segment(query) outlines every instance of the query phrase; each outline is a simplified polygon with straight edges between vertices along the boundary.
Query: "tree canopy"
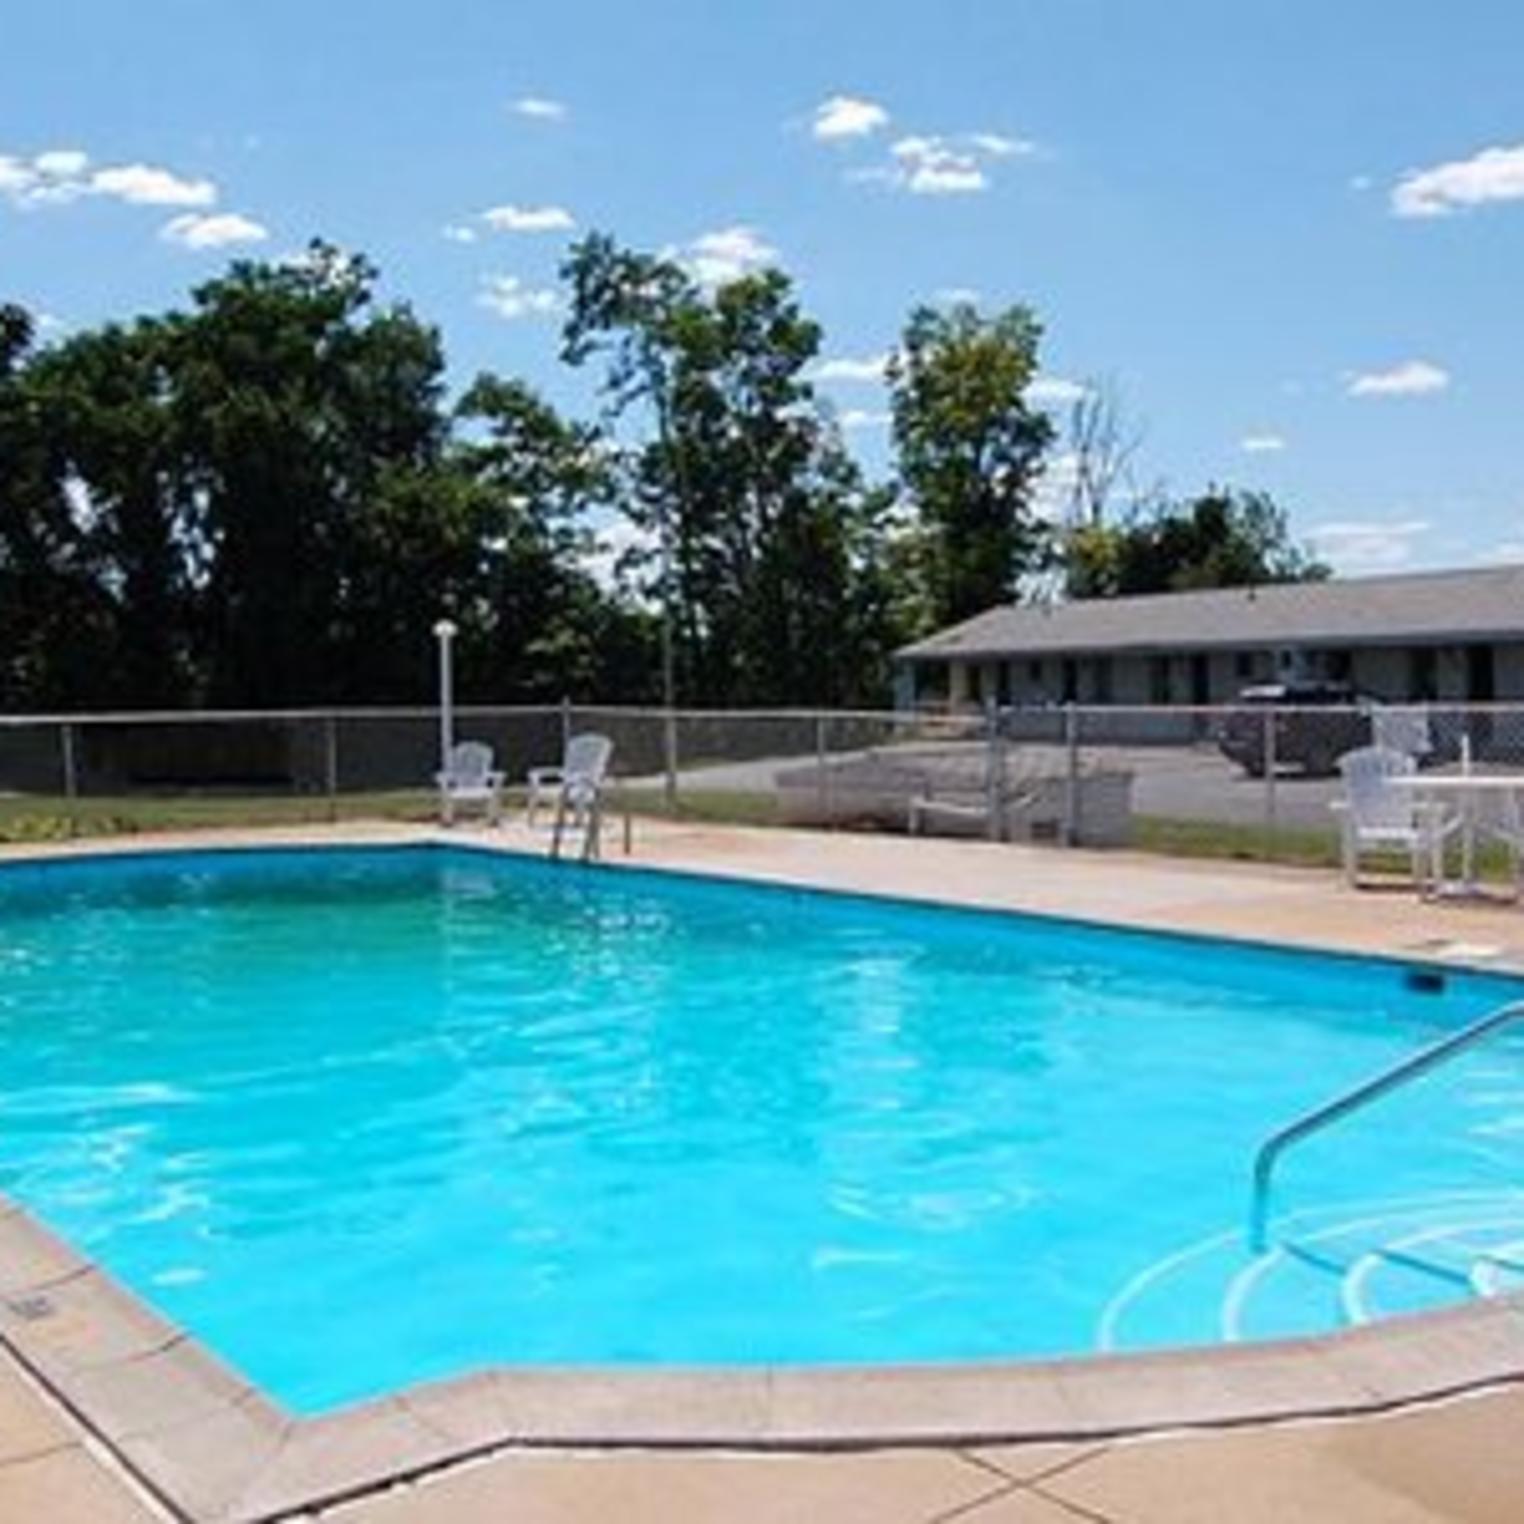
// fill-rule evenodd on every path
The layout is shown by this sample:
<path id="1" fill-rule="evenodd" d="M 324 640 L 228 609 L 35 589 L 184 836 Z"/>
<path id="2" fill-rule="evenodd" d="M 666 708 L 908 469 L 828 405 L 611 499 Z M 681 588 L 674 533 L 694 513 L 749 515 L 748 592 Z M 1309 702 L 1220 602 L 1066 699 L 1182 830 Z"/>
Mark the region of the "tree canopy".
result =
<path id="1" fill-rule="evenodd" d="M 441 334 L 404 302 L 382 300 L 371 264 L 319 242 L 295 260 L 235 263 L 176 308 L 41 343 L 24 309 L 0 303 L 0 709 L 274 706 L 421 701 L 432 692 L 432 623 L 445 612 L 459 624 L 458 673 L 464 698 L 504 701 L 574 698 L 712 705 L 881 704 L 888 696 L 891 651 L 930 628 L 1026 594 L 1058 558 L 1073 597 L 1283 579 L 1322 573 L 1290 540 L 1283 511 L 1263 495 L 1226 490 L 1108 523 L 1103 494 L 1066 534 L 1042 496 L 1055 428 L 1032 398 L 1042 329 L 1030 309 L 920 308 L 911 313 L 886 375 L 893 420 L 891 470 L 873 481 L 846 447 L 835 413 L 814 386 L 823 336 L 786 273 L 766 269 L 714 286 L 674 259 L 633 250 L 595 233 L 568 253 L 563 360 L 593 377 L 603 406 L 595 419 L 569 418 L 522 380 L 485 372 L 452 396 Z"/>
<path id="2" fill-rule="evenodd" d="M 1089 523 L 1074 530 L 1067 548 L 1068 589 L 1072 597 L 1095 598 L 1325 579 L 1330 572 L 1291 536 L 1284 511 L 1266 494 L 1214 487 L 1197 498 L 1137 512 L 1119 524 Z"/>

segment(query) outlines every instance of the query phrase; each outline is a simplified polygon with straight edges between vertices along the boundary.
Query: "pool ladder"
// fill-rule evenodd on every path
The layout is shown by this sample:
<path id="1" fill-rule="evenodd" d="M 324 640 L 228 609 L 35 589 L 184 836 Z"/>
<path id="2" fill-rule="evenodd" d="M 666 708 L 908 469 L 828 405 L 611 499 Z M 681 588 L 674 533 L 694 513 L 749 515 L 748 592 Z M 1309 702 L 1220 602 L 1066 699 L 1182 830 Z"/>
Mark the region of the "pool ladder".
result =
<path id="1" fill-rule="evenodd" d="M 1256 1152 L 1253 1168 L 1253 1183 L 1249 1230 L 1250 1247 L 1258 1254 L 1267 1248 L 1270 1194 L 1274 1171 L 1281 1157 L 1291 1147 L 1487 1039 L 1505 1027 L 1524 1020 L 1524 1002 L 1516 1002 L 1499 1009 L 1424 1049 L 1328 1102 L 1308 1112 L 1269 1137 Z"/>

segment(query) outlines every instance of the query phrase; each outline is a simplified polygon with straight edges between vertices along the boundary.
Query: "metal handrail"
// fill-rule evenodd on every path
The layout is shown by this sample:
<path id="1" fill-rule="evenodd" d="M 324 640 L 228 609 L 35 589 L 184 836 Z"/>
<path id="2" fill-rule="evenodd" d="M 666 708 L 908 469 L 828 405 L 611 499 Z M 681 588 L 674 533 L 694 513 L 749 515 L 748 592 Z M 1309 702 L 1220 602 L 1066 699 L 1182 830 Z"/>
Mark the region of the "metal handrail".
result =
<path id="1" fill-rule="evenodd" d="M 1505 1026 L 1524 1021 L 1524 1002 L 1516 1002 L 1504 1007 L 1424 1049 L 1352 1089 L 1309 1112 L 1272 1135 L 1256 1153 L 1253 1171 L 1253 1192 L 1250 1222 L 1250 1241 L 1253 1252 L 1260 1253 L 1266 1248 L 1270 1189 L 1276 1164 L 1288 1148 L 1482 1041 Z"/>

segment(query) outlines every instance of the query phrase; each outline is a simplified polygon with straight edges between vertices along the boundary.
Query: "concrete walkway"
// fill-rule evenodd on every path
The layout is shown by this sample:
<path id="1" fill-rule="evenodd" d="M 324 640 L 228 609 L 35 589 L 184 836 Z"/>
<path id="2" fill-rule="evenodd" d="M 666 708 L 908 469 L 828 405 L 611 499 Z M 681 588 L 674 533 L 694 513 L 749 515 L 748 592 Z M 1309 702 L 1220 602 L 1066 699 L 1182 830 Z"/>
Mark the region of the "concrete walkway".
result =
<path id="1" fill-rule="evenodd" d="M 1452 1401 L 1371 1418 L 1162 1436 L 1113 1443 L 793 1454 L 504 1451 L 314 1515 L 329 1524 L 556 1524 L 616 1520 L 624 1524 L 1039 1524 L 1321 1524 L 1520 1524 L 1524 1511 L 1524 1386 L 1505 1386 Z M 1127 855 L 1083 855 L 965 843 L 641 824 L 637 828 L 635 863 L 1289 942 L 1442 958 L 1485 966 L 1524 967 L 1524 912 L 1511 905 L 1424 904 L 1407 894 L 1354 894 L 1324 875 L 1231 865 L 1170 862 Z M 0 1524 L 110 1524 L 171 1518 L 0 1348 Z M 344 831 L 347 839 L 417 839 L 417 830 L 380 826 Z M 336 839 L 330 833 L 242 833 L 238 840 Z M 514 827 L 497 839 L 541 849 L 544 839 Z"/>

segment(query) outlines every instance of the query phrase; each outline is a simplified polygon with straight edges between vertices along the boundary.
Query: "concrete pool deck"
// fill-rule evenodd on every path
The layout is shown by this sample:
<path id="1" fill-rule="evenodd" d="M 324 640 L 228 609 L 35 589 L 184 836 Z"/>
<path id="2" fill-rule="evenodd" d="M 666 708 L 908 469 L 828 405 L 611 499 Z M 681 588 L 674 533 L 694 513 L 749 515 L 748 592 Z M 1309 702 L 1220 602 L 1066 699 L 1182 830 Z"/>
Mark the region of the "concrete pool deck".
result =
<path id="1" fill-rule="evenodd" d="M 1524 1305 L 1509 1299 L 1319 1339 L 1118 1359 L 895 1372 L 756 1372 L 705 1378 L 500 1373 L 413 1391 L 324 1420 L 296 1423 L 18 1211 L 0 1220 L 0 1520 L 317 1519 L 373 1524 L 489 1519 L 767 1520 L 826 1519 L 1006 1524 L 1050 1520 L 1518 1520 L 1524 1502 Z M 1322 873 L 950 842 L 641 823 L 633 863 L 1496 968 L 1524 969 L 1524 912 L 1511 905 L 1423 904 L 1408 895 L 1350 892 Z M 441 840 L 437 830 L 382 825 L 151 838 L 0 852 L 0 860 L 148 847 Z M 453 838 L 544 851 L 545 837 L 514 826 L 500 833 L 460 832 Z M 1239 1426 L 1227 1432 L 1118 1438 L 1187 1424 Z M 1379 1416 L 1269 1425 L 1266 1420 L 1396 1410 Z M 588 1453 L 598 1439 L 621 1447 Z"/>

